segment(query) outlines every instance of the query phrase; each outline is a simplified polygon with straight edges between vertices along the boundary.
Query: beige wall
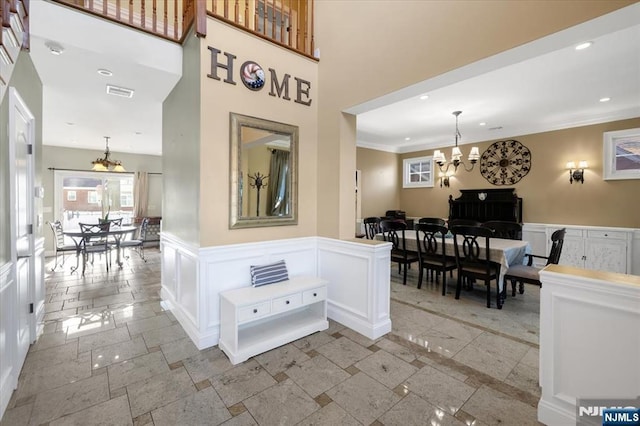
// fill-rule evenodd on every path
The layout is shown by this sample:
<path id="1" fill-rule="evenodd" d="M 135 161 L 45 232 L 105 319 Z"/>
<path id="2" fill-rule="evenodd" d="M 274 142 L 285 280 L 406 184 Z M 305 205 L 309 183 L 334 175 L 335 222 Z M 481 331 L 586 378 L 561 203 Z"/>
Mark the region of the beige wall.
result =
<path id="1" fill-rule="evenodd" d="M 337 0 L 315 2 L 315 43 L 322 53 L 319 65 L 318 164 L 318 233 L 323 236 L 349 238 L 354 234 L 355 207 L 353 201 L 354 171 L 356 167 L 355 119 L 340 112 L 347 108 L 418 82 L 588 20 L 633 3 L 633 1 L 556 1 L 552 2 L 530 1 L 412 1 L 398 2 Z"/>
<path id="2" fill-rule="evenodd" d="M 207 38 L 202 40 L 200 47 L 201 63 L 200 73 L 201 95 L 201 131 L 202 137 L 200 151 L 200 246 L 207 246 L 308 236 L 316 235 L 317 205 L 317 124 L 318 86 L 317 63 L 210 18 L 207 23 Z M 229 118 L 231 112 L 299 126 L 298 195 L 298 225 L 229 230 L 230 181 Z M 226 77 L 226 70 L 218 69 L 221 81 L 206 77 L 211 71 L 211 57 L 208 46 L 233 54 L 237 57 L 234 63 L 234 75 L 235 85 L 224 83 L 222 78 Z M 259 63 L 267 73 L 267 83 L 263 89 L 255 92 L 246 88 L 241 81 L 239 75 L 242 63 L 249 60 Z M 269 68 L 274 68 L 281 80 L 285 73 L 290 74 L 289 89 L 290 101 L 269 95 L 270 85 Z M 311 82 L 311 107 L 295 103 L 296 87 L 294 76 Z M 220 54 L 219 62 L 226 63 L 224 55 Z"/>
<path id="3" fill-rule="evenodd" d="M 515 185 L 511 186 L 523 200 L 523 221 L 530 223 L 549 223 L 640 228 L 640 180 L 620 180 L 602 181 L 603 132 L 640 127 L 640 118 L 582 127 L 515 137 L 532 152 L 532 168 L 528 175 Z M 502 188 L 510 186 L 493 186 L 481 176 L 478 164 L 471 173 L 459 170 L 451 180 L 451 188 L 440 188 L 437 171 L 434 188 L 418 188 L 402 189 L 402 159 L 434 154 L 432 150 L 404 154 L 396 156 L 398 172 L 395 177 L 396 187 L 400 195 L 399 208 L 405 210 L 409 216 L 425 216 L 448 217 L 448 198 L 450 194 L 455 198 L 460 196 L 460 189 Z M 568 171 L 565 167 L 567 161 L 588 160 L 589 167 L 585 172 L 585 184 L 569 183 Z M 376 187 L 365 186 L 362 193 L 363 206 L 373 204 L 373 200 L 384 199 L 388 192 Z M 481 154 L 494 140 L 477 144 L 461 145 L 463 155 L 468 155 L 471 146 L 478 146 Z M 358 156 L 367 159 L 383 156 L 366 149 L 358 149 Z M 376 175 L 376 171 L 363 169 L 363 173 Z M 377 212 L 385 209 L 383 205 L 371 211 Z M 377 165 L 370 160 L 366 160 L 365 165 Z M 445 148 L 446 156 L 450 157 L 450 148 Z M 381 165 L 388 169 L 388 160 Z"/>
<path id="4" fill-rule="evenodd" d="M 357 154 L 356 165 L 357 169 L 361 171 L 361 177 L 360 188 L 362 211 L 362 218 L 373 216 L 383 216 L 386 210 L 393 210 L 400 209 L 400 192 L 398 186 L 398 180 L 401 175 L 401 170 L 402 164 L 398 160 L 398 155 L 393 153 L 363 148 L 357 148 Z"/>

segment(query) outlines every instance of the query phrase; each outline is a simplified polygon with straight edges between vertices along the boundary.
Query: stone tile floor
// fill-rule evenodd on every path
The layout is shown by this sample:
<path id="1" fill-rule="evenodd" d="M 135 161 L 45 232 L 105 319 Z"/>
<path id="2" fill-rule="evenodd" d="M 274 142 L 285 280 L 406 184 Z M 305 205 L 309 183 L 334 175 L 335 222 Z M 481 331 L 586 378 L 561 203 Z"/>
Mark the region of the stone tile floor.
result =
<path id="1" fill-rule="evenodd" d="M 524 295 L 509 296 L 503 310 L 485 308 L 483 286 L 463 293 L 460 300 L 453 299 L 454 279 L 449 279 L 447 297 L 440 294 L 439 285 L 428 282 L 418 291 L 415 270 L 411 271 L 407 286 L 402 285 L 396 268 L 392 268 L 391 333 L 373 341 L 331 320 L 330 328 L 255 357 L 234 367 L 217 347 L 198 351 L 171 313 L 160 308 L 160 252 L 147 249 L 148 263 L 143 263 L 134 253 L 122 269 L 102 270 L 98 263 L 82 278 L 69 273 L 69 267 L 46 273 L 46 310 L 44 332 L 30 349 L 16 389 L 0 425 L 255 425 L 520 425 L 537 424 L 536 408 L 540 393 L 538 385 L 538 322 L 539 288 L 528 286 Z"/>

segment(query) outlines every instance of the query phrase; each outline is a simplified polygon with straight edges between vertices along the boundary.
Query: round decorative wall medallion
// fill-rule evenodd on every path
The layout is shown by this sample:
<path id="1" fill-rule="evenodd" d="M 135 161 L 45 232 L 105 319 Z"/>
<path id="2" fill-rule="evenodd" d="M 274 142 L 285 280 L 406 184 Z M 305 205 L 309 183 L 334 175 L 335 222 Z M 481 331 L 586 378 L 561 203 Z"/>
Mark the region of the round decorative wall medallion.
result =
<path id="1" fill-rule="evenodd" d="M 248 61 L 242 64 L 241 71 L 241 79 L 244 85 L 248 88 L 252 90 L 261 90 L 265 83 L 265 72 L 256 62 Z"/>
<path id="2" fill-rule="evenodd" d="M 515 140 L 497 141 L 491 145 L 483 153 L 480 159 L 480 171 L 483 177 L 490 183 L 494 185 L 512 185 L 520 181 L 523 177 L 527 175 L 531 168 L 531 152 L 526 146 Z"/>

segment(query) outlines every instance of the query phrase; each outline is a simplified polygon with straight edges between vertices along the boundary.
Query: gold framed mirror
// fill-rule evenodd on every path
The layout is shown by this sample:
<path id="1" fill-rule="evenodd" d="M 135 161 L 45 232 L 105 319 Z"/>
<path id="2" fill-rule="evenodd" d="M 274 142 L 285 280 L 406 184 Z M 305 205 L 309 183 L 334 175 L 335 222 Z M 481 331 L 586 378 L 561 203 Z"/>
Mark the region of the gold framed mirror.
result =
<path id="1" fill-rule="evenodd" d="M 291 125 L 230 112 L 230 220 L 229 229 L 287 225 L 297 225 L 297 195 L 298 127 Z"/>

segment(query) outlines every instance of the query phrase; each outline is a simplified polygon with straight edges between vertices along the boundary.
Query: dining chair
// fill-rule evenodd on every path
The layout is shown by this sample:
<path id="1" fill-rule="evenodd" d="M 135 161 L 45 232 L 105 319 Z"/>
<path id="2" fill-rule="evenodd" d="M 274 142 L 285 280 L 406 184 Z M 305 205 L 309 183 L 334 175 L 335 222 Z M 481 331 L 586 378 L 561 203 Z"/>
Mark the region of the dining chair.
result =
<path id="1" fill-rule="evenodd" d="M 540 279 L 539 273 L 542 268 L 533 266 L 533 258 L 547 259 L 545 265 L 558 264 L 562 250 L 566 229 L 566 227 L 553 232 L 551 236 L 551 248 L 549 256 L 544 256 L 529 254 L 525 254 L 528 259 L 527 265 L 514 265 L 509 267 L 506 272 L 504 278 L 505 287 L 508 279 L 511 283 L 512 289 L 512 296 L 516 297 L 516 284 L 519 283 L 519 293 L 524 294 L 524 283 L 528 283 L 542 286 Z"/>
<path id="2" fill-rule="evenodd" d="M 484 281 L 486 288 L 486 302 L 487 308 L 491 308 L 491 280 L 496 280 L 496 298 L 498 310 L 502 308 L 502 303 L 500 295 L 498 279 L 500 275 L 500 264 L 491 260 L 490 245 L 490 241 L 493 236 L 493 231 L 487 228 L 479 226 L 454 226 L 449 229 L 453 233 L 454 240 L 455 256 L 458 274 L 455 299 L 459 299 L 463 280 L 466 279 L 473 281 L 478 280 Z M 484 259 L 481 255 L 481 247 L 484 248 Z"/>
<path id="3" fill-rule="evenodd" d="M 374 239 L 376 234 L 380 233 L 380 225 L 381 219 L 378 217 L 368 217 L 363 219 L 365 230 L 365 234 L 367 239 Z"/>
<path id="4" fill-rule="evenodd" d="M 418 220 L 418 224 L 434 224 L 442 226 L 446 226 L 446 220 L 445 220 L 441 218 L 423 217 Z"/>
<path id="5" fill-rule="evenodd" d="M 436 281 L 437 283 L 439 274 L 441 271 L 443 276 L 442 289 L 442 296 L 446 295 L 446 272 L 451 271 L 456 269 L 456 259 L 446 255 L 445 244 L 445 236 L 449 230 L 444 226 L 431 223 L 418 223 L 416 226 L 416 239 L 418 250 L 419 262 L 420 268 L 419 272 L 418 289 L 422 287 L 423 271 L 431 272 L 436 271 Z"/>
<path id="6" fill-rule="evenodd" d="M 418 253 L 416 252 L 407 250 L 406 247 L 405 232 L 407 228 L 406 223 L 394 220 L 382 220 L 380 226 L 384 241 L 392 242 L 391 261 L 398 263 L 398 273 L 404 270 L 403 280 L 403 284 L 406 285 L 407 271 L 408 267 L 413 263 L 419 262 Z"/>
<path id="7" fill-rule="evenodd" d="M 469 219 L 452 219 L 448 221 L 448 227 L 451 228 L 454 226 L 481 226 L 482 223 L 478 221 Z"/>
<path id="8" fill-rule="evenodd" d="M 81 245 L 80 245 L 83 258 L 83 263 L 82 276 L 84 276 L 86 265 L 90 256 L 92 265 L 95 254 L 105 254 L 106 267 L 107 271 L 109 270 L 110 260 L 110 253 L 113 246 L 111 245 L 109 240 L 105 236 L 105 230 L 103 224 L 89 224 L 79 223 L 79 225 L 82 235 Z"/>
<path id="9" fill-rule="evenodd" d="M 75 244 L 65 244 L 65 239 L 64 237 L 62 225 L 60 221 L 55 221 L 53 222 L 48 222 L 54 234 L 55 248 L 55 262 L 53 268 L 50 270 L 54 272 L 57 266 L 63 266 L 65 262 L 65 253 L 73 251 L 77 253 L 78 249 Z M 62 263 L 58 263 L 58 253 L 62 253 Z"/>
<path id="10" fill-rule="evenodd" d="M 490 221 L 484 222 L 481 226 L 488 228 L 494 231 L 494 237 L 499 238 L 517 240 L 522 240 L 522 224 L 517 222 L 505 221 L 501 221 L 498 220 L 494 221 Z"/>
<path id="11" fill-rule="evenodd" d="M 145 263 L 148 262 L 144 255 L 144 244 L 146 236 L 148 226 L 149 222 L 149 218 L 144 217 L 135 237 L 129 240 L 124 240 L 120 242 L 120 249 L 134 249 Z M 130 257 L 126 256 L 124 257 L 127 259 Z"/>

